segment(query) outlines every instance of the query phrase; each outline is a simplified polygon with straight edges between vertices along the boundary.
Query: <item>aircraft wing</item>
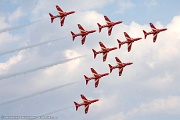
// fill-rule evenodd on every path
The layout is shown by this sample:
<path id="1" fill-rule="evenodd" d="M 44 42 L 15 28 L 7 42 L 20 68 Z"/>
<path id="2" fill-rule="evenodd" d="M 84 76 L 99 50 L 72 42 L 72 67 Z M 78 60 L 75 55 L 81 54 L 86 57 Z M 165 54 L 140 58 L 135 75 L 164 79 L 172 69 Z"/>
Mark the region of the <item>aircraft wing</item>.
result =
<path id="1" fill-rule="evenodd" d="M 91 67 L 91 72 L 95 74 L 99 74 L 92 68 Z"/>
<path id="2" fill-rule="evenodd" d="M 119 71 L 119 76 L 121 76 L 123 71 L 123 68 L 120 68 Z"/>
<path id="3" fill-rule="evenodd" d="M 131 51 L 132 43 L 133 42 L 129 43 L 128 44 L 128 52 L 130 52 Z"/>
<path id="4" fill-rule="evenodd" d="M 107 53 L 103 53 L 103 62 L 106 61 L 107 55 Z"/>
<path id="5" fill-rule="evenodd" d="M 130 36 L 129 36 L 125 31 L 124 34 L 126 38 L 126 40 L 131 40 Z"/>
<path id="6" fill-rule="evenodd" d="M 83 95 L 81 93 L 81 97 L 84 102 L 88 101 L 87 100 L 87 98 Z"/>
<path id="7" fill-rule="evenodd" d="M 79 29 L 81 33 L 84 33 L 85 31 L 83 27 L 79 24 L 78 25 Z"/>
<path id="8" fill-rule="evenodd" d="M 117 57 L 115 57 L 116 61 L 118 64 L 121 63 L 122 63 L 120 59 Z"/>
<path id="9" fill-rule="evenodd" d="M 156 27 L 151 23 L 150 22 L 150 26 L 153 31 L 156 30 Z"/>
<path id="10" fill-rule="evenodd" d="M 95 79 L 95 88 L 98 87 L 99 81 L 99 79 Z"/>
<path id="11" fill-rule="evenodd" d="M 99 44 L 102 50 L 106 49 L 105 45 L 101 42 L 99 42 Z"/>
<path id="12" fill-rule="evenodd" d="M 108 28 L 108 34 L 110 37 L 112 30 L 113 26 L 109 27 Z"/>
<path id="13" fill-rule="evenodd" d="M 65 16 L 64 16 L 60 18 L 60 23 L 62 27 L 64 25 L 65 17 Z"/>
<path id="14" fill-rule="evenodd" d="M 88 113 L 89 105 L 90 104 L 86 105 L 85 106 L 85 114 L 87 114 Z"/>
<path id="15" fill-rule="evenodd" d="M 63 13 L 63 10 L 57 5 L 56 4 L 56 8 L 58 12 Z"/>
<path id="16" fill-rule="evenodd" d="M 156 41 L 158 33 L 154 33 L 156 34 L 153 34 L 153 42 L 157 42 Z"/>
<path id="17" fill-rule="evenodd" d="M 108 20 L 110 19 L 106 16 L 104 16 L 105 20 L 107 24 L 111 23 L 111 20 Z"/>
<path id="18" fill-rule="evenodd" d="M 83 35 L 82 38 L 82 45 L 85 43 L 86 35 Z"/>

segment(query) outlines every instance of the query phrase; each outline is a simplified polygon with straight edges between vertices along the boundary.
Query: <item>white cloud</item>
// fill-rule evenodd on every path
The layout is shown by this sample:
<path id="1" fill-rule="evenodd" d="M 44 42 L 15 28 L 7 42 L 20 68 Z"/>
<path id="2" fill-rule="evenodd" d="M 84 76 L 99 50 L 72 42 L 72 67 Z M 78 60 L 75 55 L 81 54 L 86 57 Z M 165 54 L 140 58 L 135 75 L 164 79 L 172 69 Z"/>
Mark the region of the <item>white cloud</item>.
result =
<path id="1" fill-rule="evenodd" d="M 9 60 L 4 63 L 0 63 L 0 70 L 1 72 L 5 70 L 6 71 L 13 65 L 18 63 L 19 62 L 23 59 L 23 56 L 20 54 L 16 55 L 18 56 L 14 56 L 9 59 Z"/>
<path id="2" fill-rule="evenodd" d="M 79 59 L 75 60 L 71 62 L 67 63 L 68 71 L 71 72 L 75 70 L 76 68 L 77 70 L 77 68 L 80 63 L 82 59 Z M 75 51 L 71 50 L 66 50 L 64 54 L 65 54 L 66 58 L 69 59 L 79 56 L 81 56 L 83 55 Z"/>
<path id="3" fill-rule="evenodd" d="M 20 7 L 18 8 L 12 13 L 10 15 L 8 18 L 9 23 L 10 22 L 14 22 L 13 23 L 21 18 L 24 14 L 21 8 Z"/>
<path id="4" fill-rule="evenodd" d="M 122 1 L 118 2 L 118 4 L 119 8 L 118 6 L 119 10 L 118 9 L 117 13 L 122 13 L 120 14 L 124 13 L 125 10 L 133 8 L 133 7 L 136 5 L 132 3 L 132 2 L 128 0 L 126 1 Z"/>
<path id="5" fill-rule="evenodd" d="M 170 74 L 166 74 L 164 75 L 163 73 L 163 76 L 157 76 L 147 80 L 142 84 L 145 86 L 146 86 L 146 88 L 153 90 L 158 90 L 165 89 L 171 85 L 171 83 L 172 85 L 174 81 L 172 77 L 173 76 L 168 75 Z"/>
<path id="6" fill-rule="evenodd" d="M 0 17 L 0 23 L 1 29 L 9 27 L 9 26 L 5 21 L 5 17 L 1 16 Z"/>
<path id="7" fill-rule="evenodd" d="M 170 96 L 166 98 L 159 98 L 152 101 L 148 103 L 141 103 L 141 105 L 139 107 L 135 108 L 129 112 L 128 111 L 127 116 L 132 116 L 142 114 L 140 115 L 145 114 L 154 114 L 163 113 L 171 115 L 179 115 L 180 113 L 180 96 Z"/>
<path id="8" fill-rule="evenodd" d="M 123 113 L 120 113 L 114 116 L 110 116 L 104 119 L 105 120 L 126 120 L 126 119 Z"/>

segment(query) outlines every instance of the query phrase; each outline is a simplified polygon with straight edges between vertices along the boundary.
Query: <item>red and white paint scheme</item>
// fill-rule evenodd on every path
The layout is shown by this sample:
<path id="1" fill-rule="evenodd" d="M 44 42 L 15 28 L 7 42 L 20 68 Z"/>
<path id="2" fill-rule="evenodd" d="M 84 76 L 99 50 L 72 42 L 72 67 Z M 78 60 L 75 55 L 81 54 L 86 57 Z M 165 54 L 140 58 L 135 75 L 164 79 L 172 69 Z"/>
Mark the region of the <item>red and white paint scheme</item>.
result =
<path id="1" fill-rule="evenodd" d="M 96 52 L 93 48 L 92 50 L 94 54 L 94 60 L 96 57 L 96 55 L 102 53 L 103 55 L 103 62 L 106 61 L 107 55 L 110 51 L 115 50 L 118 48 L 116 47 L 110 48 L 106 48 L 104 44 L 101 42 L 99 42 L 99 44 L 102 50 L 97 52 L 97 50 Z"/>
<path id="2" fill-rule="evenodd" d="M 166 31 L 167 29 L 168 28 L 158 29 L 151 23 L 150 22 L 150 26 L 152 30 L 153 31 L 148 32 L 147 33 L 144 29 L 143 32 L 146 40 L 147 35 L 153 34 L 153 42 L 156 42 L 157 37 L 158 33 L 163 32 L 161 31 Z"/>
<path id="3" fill-rule="evenodd" d="M 52 24 L 55 18 L 60 18 L 60 25 L 63 26 L 64 25 L 65 17 L 68 15 L 75 13 L 75 11 L 65 12 L 57 5 L 56 4 L 56 8 L 59 14 L 54 16 L 50 13 L 49 14 L 51 18 L 51 22 Z"/>
<path id="4" fill-rule="evenodd" d="M 122 45 L 126 43 L 127 43 L 128 47 L 128 52 L 130 52 L 131 51 L 132 43 L 136 41 L 143 39 L 141 38 L 132 38 L 125 32 L 124 31 L 125 38 L 126 36 L 126 41 L 121 42 L 118 38 L 117 40 L 119 45 L 119 50 L 121 48 L 121 44 Z"/>
<path id="5" fill-rule="evenodd" d="M 92 100 L 88 100 L 85 96 L 81 94 L 81 97 L 83 101 L 83 103 L 79 103 L 79 104 L 76 102 L 74 102 L 74 103 L 76 107 L 76 112 L 78 109 L 78 107 L 83 106 L 85 106 L 85 114 L 87 114 L 88 113 L 89 105 L 92 103 L 99 101 L 99 99 Z"/>
<path id="6" fill-rule="evenodd" d="M 97 88 L 99 83 L 100 78 L 105 76 L 109 75 L 109 73 L 99 74 L 92 68 L 91 67 L 91 72 L 95 75 L 92 77 L 86 77 L 88 76 L 84 75 L 86 81 L 86 85 L 87 85 L 89 81 L 94 79 L 95 81 L 95 88 Z"/>
<path id="7" fill-rule="evenodd" d="M 117 64 L 116 66 L 111 66 L 113 65 L 108 64 L 110 69 L 110 73 L 113 71 L 111 70 L 118 68 L 119 70 L 119 76 L 121 76 L 123 71 L 123 69 L 125 66 L 133 64 L 132 62 L 124 63 L 122 63 L 120 59 L 117 57 L 115 57 Z"/>
<path id="8" fill-rule="evenodd" d="M 90 30 L 88 31 L 84 30 L 84 29 L 79 23 L 78 25 L 80 32 L 81 33 L 76 34 L 71 31 L 72 37 L 73 42 L 75 38 L 75 37 L 80 36 L 82 36 L 82 46 L 85 42 L 86 37 L 89 33 L 93 33 L 97 31 L 95 30 Z"/>
<path id="9" fill-rule="evenodd" d="M 112 30 L 113 26 L 117 25 L 118 24 L 122 23 L 122 21 L 112 22 L 111 21 L 107 16 L 104 16 L 104 18 L 107 24 L 105 25 L 100 25 L 98 22 L 97 24 L 99 28 L 99 32 L 101 32 L 101 29 L 107 27 L 108 29 L 108 34 L 110 37 Z"/>

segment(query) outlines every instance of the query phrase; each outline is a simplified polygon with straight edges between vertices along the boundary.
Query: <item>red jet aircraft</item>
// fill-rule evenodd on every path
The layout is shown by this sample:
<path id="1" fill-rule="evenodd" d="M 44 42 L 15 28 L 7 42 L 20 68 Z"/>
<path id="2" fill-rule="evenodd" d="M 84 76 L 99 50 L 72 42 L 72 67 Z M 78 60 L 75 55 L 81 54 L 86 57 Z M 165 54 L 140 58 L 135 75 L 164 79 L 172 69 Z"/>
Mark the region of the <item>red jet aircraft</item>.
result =
<path id="1" fill-rule="evenodd" d="M 56 4 L 56 8 L 59 14 L 55 16 L 53 16 L 50 12 L 49 14 L 51 18 L 51 23 L 53 23 L 53 20 L 56 18 L 60 17 L 60 23 L 62 27 L 64 25 L 65 17 L 68 15 L 75 13 L 75 11 L 65 12 L 57 5 Z"/>
<path id="2" fill-rule="evenodd" d="M 72 37 L 74 42 L 75 37 L 80 36 L 82 36 L 82 46 L 85 42 L 86 37 L 89 33 L 93 33 L 97 31 L 95 30 L 90 30 L 88 31 L 84 30 L 84 29 L 79 23 L 78 25 L 80 32 L 81 33 L 76 34 L 71 31 Z"/>
<path id="3" fill-rule="evenodd" d="M 96 55 L 102 53 L 103 55 L 103 62 L 106 61 L 107 55 L 110 51 L 117 49 L 117 47 L 110 48 L 106 48 L 102 42 L 99 42 L 99 44 L 102 50 L 97 52 L 93 49 L 92 50 L 94 54 L 94 60 L 96 57 Z"/>
<path id="4" fill-rule="evenodd" d="M 101 29 L 107 27 L 108 27 L 108 34 L 110 37 L 112 30 L 113 26 L 117 25 L 118 24 L 122 23 L 122 21 L 112 22 L 110 21 L 112 20 L 108 20 L 110 19 L 106 16 L 104 16 L 105 20 L 107 24 L 105 25 L 101 25 L 98 23 L 97 23 L 99 28 L 99 32 L 101 32 Z"/>
<path id="5" fill-rule="evenodd" d="M 94 76 L 89 78 L 85 75 L 84 75 L 86 82 L 86 86 L 90 80 L 95 79 L 95 88 L 98 87 L 99 82 L 100 78 L 106 76 L 110 74 L 108 73 L 102 74 L 98 74 L 92 67 L 91 70 L 94 75 Z"/>
<path id="6" fill-rule="evenodd" d="M 92 100 L 88 100 L 85 96 L 81 94 L 81 97 L 83 101 L 84 102 L 79 104 L 75 102 L 74 103 L 76 107 L 76 111 L 79 109 L 77 108 L 84 105 L 85 107 L 85 114 L 88 113 L 89 105 L 92 103 L 99 101 L 99 99 Z"/>
<path id="7" fill-rule="evenodd" d="M 156 42 L 157 37 L 158 33 L 163 31 L 167 30 L 167 28 L 159 29 L 158 29 L 151 23 L 150 22 L 150 26 L 152 30 L 153 31 L 148 32 L 147 33 L 144 29 L 143 32 L 146 40 L 147 35 L 152 34 L 153 34 L 153 42 Z"/>
<path id="8" fill-rule="evenodd" d="M 131 51 L 132 43 L 141 39 L 143 38 L 131 38 L 125 31 L 124 34 L 125 36 L 127 41 L 125 41 L 121 42 L 121 41 L 117 39 L 119 46 L 120 49 L 122 47 L 120 46 L 126 43 L 128 44 L 128 52 L 130 52 Z"/>
<path id="9" fill-rule="evenodd" d="M 116 66 L 112 66 L 109 64 L 108 64 L 110 69 L 110 73 L 111 73 L 113 69 L 118 68 L 119 68 L 119 76 L 121 76 L 123 71 L 123 69 L 125 66 L 133 64 L 132 62 L 124 63 L 122 63 L 118 57 L 115 57 L 117 64 Z"/>

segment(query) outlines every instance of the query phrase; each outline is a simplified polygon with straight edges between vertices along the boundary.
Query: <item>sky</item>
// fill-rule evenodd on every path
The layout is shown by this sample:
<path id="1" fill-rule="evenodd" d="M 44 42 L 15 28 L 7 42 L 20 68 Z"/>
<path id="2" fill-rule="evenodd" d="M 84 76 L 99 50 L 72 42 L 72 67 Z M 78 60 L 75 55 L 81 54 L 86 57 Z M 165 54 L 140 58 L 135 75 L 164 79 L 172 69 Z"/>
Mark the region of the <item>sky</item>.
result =
<path id="1" fill-rule="evenodd" d="M 180 71 L 180 52 L 179 48 L 180 34 L 180 0 L 167 1 L 159 0 L 90 0 L 83 1 L 81 0 L 50 0 L 33 0 L 29 1 L 19 0 L 1 0 L 0 15 L 0 96 L 0 116 L 39 116 L 44 115 L 53 116 L 60 120 L 78 120 L 82 119 L 91 120 L 180 120 L 180 79 L 179 75 Z M 125 42 L 124 32 L 127 32 L 132 38 L 140 37 L 143 39 L 133 43 L 131 51 L 127 52 L 127 45 L 122 45 L 121 49 L 118 49 L 109 53 L 106 61 L 103 63 L 102 55 L 98 55 L 94 60 L 92 49 L 100 50 L 99 41 L 103 42 L 106 47 L 118 47 L 117 39 Z M 123 62 L 133 62 L 133 64 L 124 68 L 122 76 L 118 76 L 118 70 L 116 69 L 107 76 L 100 79 L 98 88 L 94 88 L 94 81 L 89 81 L 88 85 L 85 85 L 84 75 L 89 77 L 93 76 L 89 68 L 93 68 L 99 73 L 104 73 L 109 72 L 109 68 L 108 64 L 116 65 L 115 57 L 117 57 Z M 61 27 L 59 19 L 55 19 L 51 24 L 49 14 L 58 15 L 55 5 L 59 5 L 64 11 L 76 11 L 74 14 L 67 16 L 63 27 Z M 106 27 L 99 34 L 97 23 L 105 24 L 104 15 L 108 16 L 111 21 L 122 21 L 124 23 L 114 26 L 111 36 L 108 36 Z M 99 99 L 99 101 L 90 105 L 88 114 L 84 114 L 84 107 L 79 107 L 78 112 L 75 109 L 74 101 L 81 103 L 80 93 L 84 95 L 89 99 Z M 85 44 L 81 46 L 81 38 L 77 37 L 73 42 L 70 31 L 76 33 L 80 33 L 77 24 L 81 24 L 85 30 L 97 30 L 97 32 L 87 35 Z M 157 40 L 154 44 L 152 34 L 145 39 L 142 31 L 152 31 L 148 23 L 152 23 L 158 28 L 167 28 L 168 30 L 158 34 Z M 16 50 L 20 48 L 28 48 L 23 50 Z M 5 75 L 7 79 L 2 79 Z M 81 58 L 73 59 L 73 58 L 80 57 Z M 7 52 L 15 50 L 14 52 Z M 8 53 L 2 55 L 1 53 Z"/>

